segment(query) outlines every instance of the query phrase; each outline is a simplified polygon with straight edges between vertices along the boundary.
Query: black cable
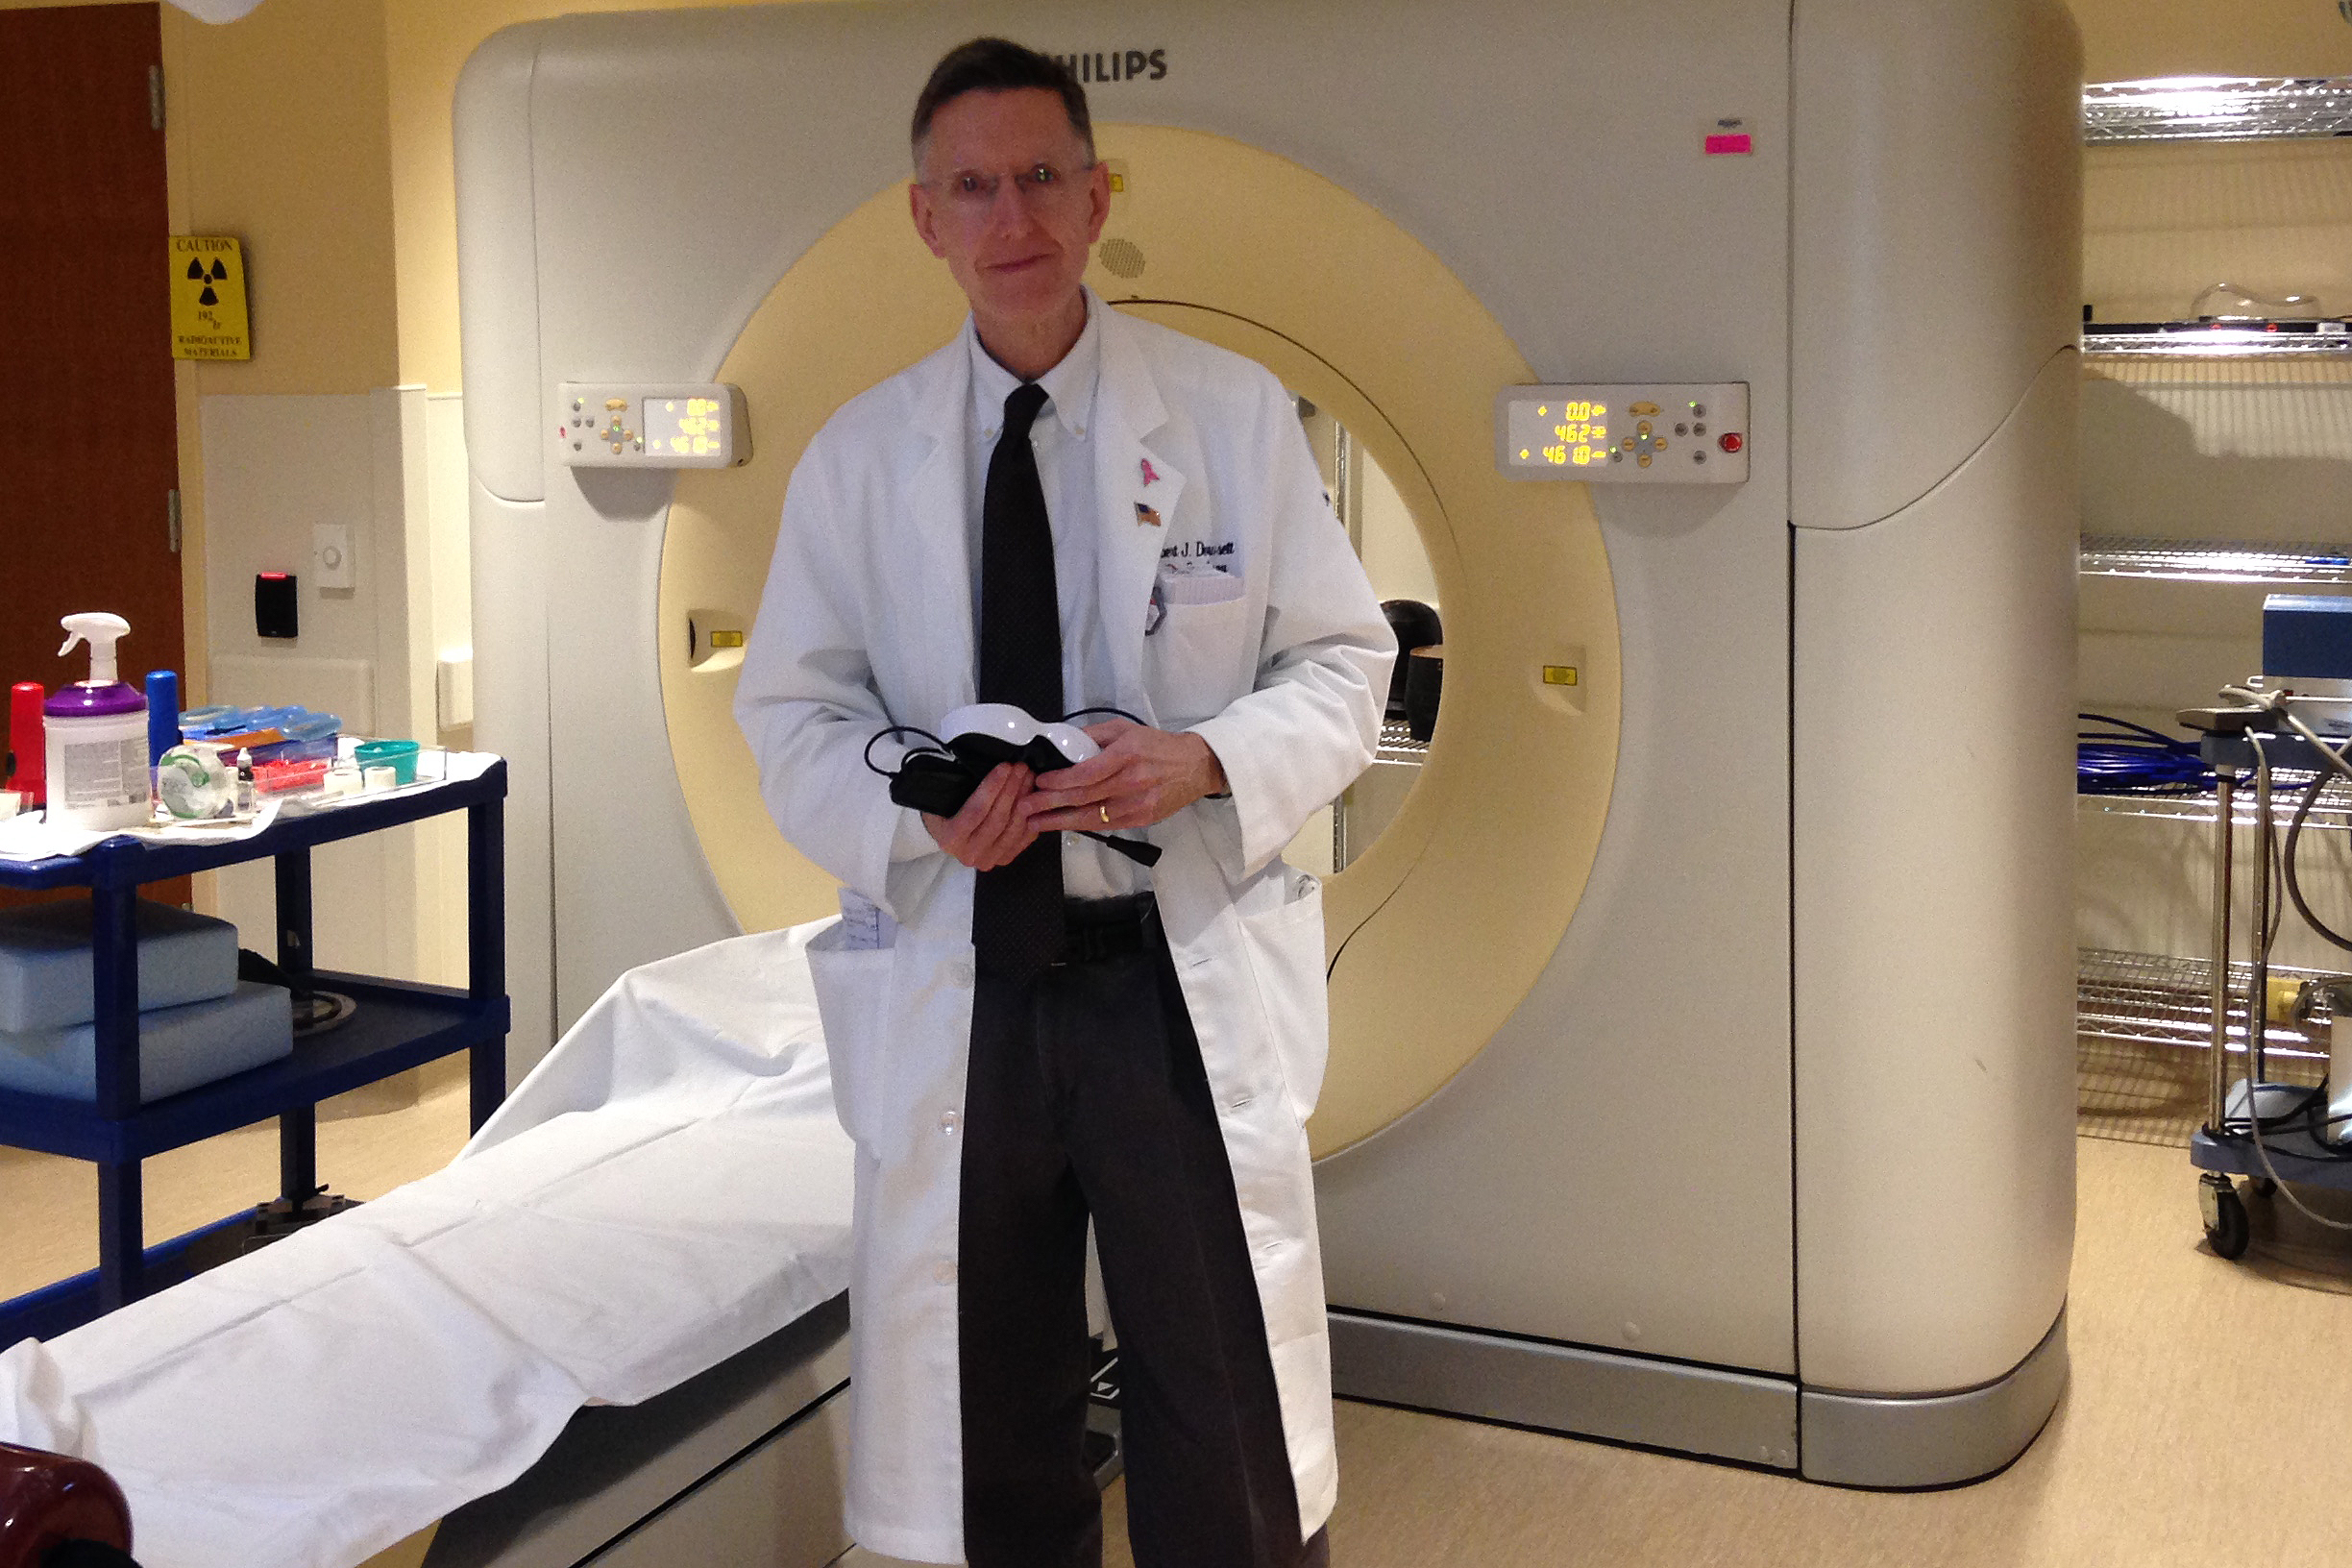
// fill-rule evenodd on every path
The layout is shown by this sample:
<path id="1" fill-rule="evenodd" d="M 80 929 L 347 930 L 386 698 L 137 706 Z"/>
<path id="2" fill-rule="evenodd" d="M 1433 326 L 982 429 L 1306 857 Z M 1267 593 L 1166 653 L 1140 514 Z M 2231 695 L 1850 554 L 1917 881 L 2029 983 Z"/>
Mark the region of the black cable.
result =
<path id="1" fill-rule="evenodd" d="M 2340 948 L 2352 952 L 2352 940 L 2322 921 L 2311 908 L 2300 887 L 2296 869 L 2299 836 L 2307 817 L 2333 777 L 2331 773 L 2323 772 L 2316 775 L 2301 800 L 2288 829 L 2283 859 L 2284 882 L 2288 893 L 2299 914 L 2321 937 Z"/>
<path id="2" fill-rule="evenodd" d="M 884 777 L 894 776 L 872 762 L 871 753 L 874 746 L 887 739 L 899 735 L 913 735 L 920 737 L 927 745 L 908 748 L 910 755 L 922 752 L 932 752 L 952 758 L 953 754 L 946 746 L 931 733 L 917 726 L 907 725 L 893 725 L 878 732 L 869 740 L 864 749 L 865 765 L 872 772 Z"/>

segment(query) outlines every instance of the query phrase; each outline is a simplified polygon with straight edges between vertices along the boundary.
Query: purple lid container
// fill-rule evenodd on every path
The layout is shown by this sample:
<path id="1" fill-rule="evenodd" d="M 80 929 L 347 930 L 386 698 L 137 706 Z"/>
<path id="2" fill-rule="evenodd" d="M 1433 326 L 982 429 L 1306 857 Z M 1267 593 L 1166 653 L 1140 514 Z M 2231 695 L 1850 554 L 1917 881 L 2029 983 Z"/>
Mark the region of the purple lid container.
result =
<path id="1" fill-rule="evenodd" d="M 115 682 L 102 685 L 80 683 L 67 685 L 46 700 L 43 711 L 47 719 L 101 718 L 143 711 L 146 704 L 141 695 L 128 684 Z"/>

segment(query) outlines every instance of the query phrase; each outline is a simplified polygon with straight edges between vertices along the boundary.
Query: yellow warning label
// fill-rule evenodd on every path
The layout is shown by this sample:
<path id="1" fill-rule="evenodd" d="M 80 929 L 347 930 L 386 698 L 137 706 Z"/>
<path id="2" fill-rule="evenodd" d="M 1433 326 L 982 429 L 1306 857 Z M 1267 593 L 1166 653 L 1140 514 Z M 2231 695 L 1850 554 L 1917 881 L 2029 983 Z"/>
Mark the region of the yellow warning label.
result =
<path id="1" fill-rule="evenodd" d="M 1544 683 L 1552 685 L 1575 686 L 1579 684 L 1579 670 L 1573 666 L 1547 665 L 1543 667 L 1542 673 Z"/>
<path id="2" fill-rule="evenodd" d="M 196 360 L 250 360 L 251 351 L 245 271 L 240 242 L 233 237 L 172 235 L 169 242 L 171 306 L 174 358 Z"/>

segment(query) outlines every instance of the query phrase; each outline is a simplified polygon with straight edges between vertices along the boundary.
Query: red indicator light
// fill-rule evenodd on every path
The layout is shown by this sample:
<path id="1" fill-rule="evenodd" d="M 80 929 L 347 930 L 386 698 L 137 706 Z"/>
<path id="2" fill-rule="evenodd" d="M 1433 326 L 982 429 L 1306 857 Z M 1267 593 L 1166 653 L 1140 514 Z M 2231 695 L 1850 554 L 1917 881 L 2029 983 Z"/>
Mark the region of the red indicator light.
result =
<path id="1" fill-rule="evenodd" d="M 276 581 L 282 581 L 286 579 L 288 575 L 282 572 L 263 572 L 258 575 L 263 580 Z"/>
<path id="2" fill-rule="evenodd" d="M 1727 453 L 1736 453 L 1744 448 L 1744 437 L 1739 432 L 1727 432 L 1719 437 L 1719 448 Z"/>
<path id="3" fill-rule="evenodd" d="M 1708 135 L 1704 141 L 1704 151 L 1707 156 L 1748 155 L 1752 153 L 1752 137 L 1748 133 L 1722 135 Z"/>

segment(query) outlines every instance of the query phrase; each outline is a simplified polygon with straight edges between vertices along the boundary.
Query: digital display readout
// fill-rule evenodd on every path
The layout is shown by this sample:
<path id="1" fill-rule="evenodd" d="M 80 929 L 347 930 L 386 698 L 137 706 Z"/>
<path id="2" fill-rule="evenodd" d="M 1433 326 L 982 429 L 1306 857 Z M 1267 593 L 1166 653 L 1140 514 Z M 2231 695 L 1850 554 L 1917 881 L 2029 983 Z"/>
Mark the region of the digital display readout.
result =
<path id="1" fill-rule="evenodd" d="M 643 425 L 648 452 L 681 457 L 717 456 L 724 451 L 724 409 L 719 399 L 688 397 L 673 399 L 647 398 L 644 404 Z"/>
<path id="2" fill-rule="evenodd" d="M 1580 484 L 1739 484 L 1748 479 L 1750 467 L 1749 387 L 1746 383 L 1560 382 L 1498 388 L 1493 403 L 1496 465 L 1506 478 Z"/>
<path id="3" fill-rule="evenodd" d="M 1610 461 L 1610 407 L 1604 402 L 1579 399 L 1513 404 L 1508 412 L 1508 455 L 1519 467 L 1580 468 Z"/>

